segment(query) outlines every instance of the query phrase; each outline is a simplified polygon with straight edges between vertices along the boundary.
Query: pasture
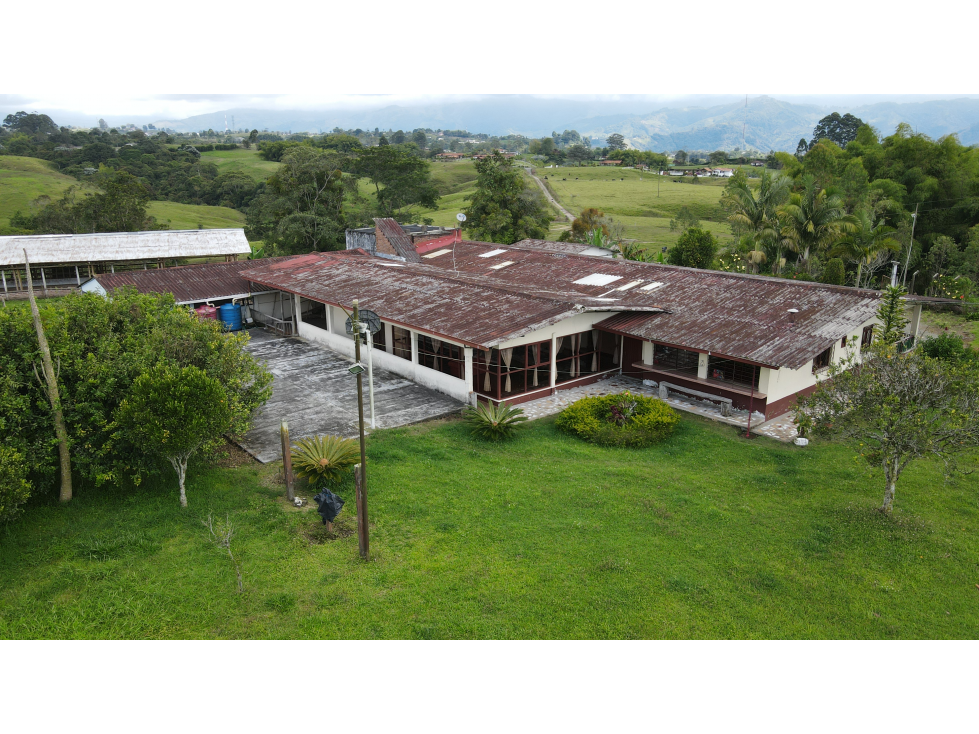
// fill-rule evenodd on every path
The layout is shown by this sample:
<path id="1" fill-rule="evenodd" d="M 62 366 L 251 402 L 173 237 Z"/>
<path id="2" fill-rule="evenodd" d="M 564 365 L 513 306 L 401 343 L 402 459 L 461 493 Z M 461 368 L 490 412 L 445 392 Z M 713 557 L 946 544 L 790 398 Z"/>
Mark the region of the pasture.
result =
<path id="1" fill-rule="evenodd" d="M 219 175 L 234 172 L 243 172 L 257 182 L 262 182 L 277 171 L 281 164 L 276 162 L 263 160 L 259 155 L 258 150 L 253 148 L 248 150 L 240 149 L 229 151 L 214 151 L 201 153 L 201 161 L 215 164 L 218 169 Z"/>
<path id="2" fill-rule="evenodd" d="M 245 214 L 229 207 L 184 204 L 166 201 L 150 201 L 148 207 L 148 213 L 156 219 L 158 224 L 168 224 L 170 229 L 177 230 L 231 228 L 243 228 L 245 220 Z"/>
<path id="3" fill-rule="evenodd" d="M 60 198 L 66 189 L 73 185 L 81 185 L 75 178 L 57 172 L 53 164 L 40 159 L 17 156 L 0 156 L 0 234 L 4 233 L 9 224 L 9 218 L 19 210 L 26 214 L 31 210 L 31 203 L 40 196 L 47 196 L 53 199 Z"/>
<path id="4" fill-rule="evenodd" d="M 883 482 L 849 448 L 819 441 L 805 449 L 760 438 L 746 443 L 729 427 L 686 414 L 671 439 L 647 450 L 604 449 L 561 434 L 549 418 L 527 424 L 512 443 L 497 445 L 474 440 L 458 419 L 376 432 L 369 439 L 371 559 L 358 558 L 353 493 L 349 482 L 338 490 L 347 502 L 331 537 L 313 509 L 286 505 L 277 466 L 227 460 L 221 466 L 193 467 L 188 476 L 189 509 L 180 509 L 171 470 L 139 487 L 77 487 L 74 501 L 61 506 L 52 495 L 35 497 L 21 517 L 0 532 L 0 638 L 341 638 L 510 639 L 523 638 L 695 638 L 972 639 L 978 624 L 975 530 L 979 519 L 974 478 L 944 483 L 939 465 L 925 461 L 913 464 L 900 481 L 894 517 L 878 514 Z M 237 593 L 234 566 L 201 524 L 210 515 L 235 524 L 233 550 L 243 573 L 244 593 Z"/>

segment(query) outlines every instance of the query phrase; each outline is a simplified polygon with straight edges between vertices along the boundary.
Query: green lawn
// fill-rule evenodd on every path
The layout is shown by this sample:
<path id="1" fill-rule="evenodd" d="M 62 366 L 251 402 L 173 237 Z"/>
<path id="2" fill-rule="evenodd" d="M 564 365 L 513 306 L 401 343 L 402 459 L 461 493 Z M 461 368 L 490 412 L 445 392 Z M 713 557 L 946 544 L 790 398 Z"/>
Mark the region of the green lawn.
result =
<path id="1" fill-rule="evenodd" d="M 276 162 L 260 159 L 258 149 L 239 149 L 230 151 L 215 151 L 202 153 L 201 160 L 207 162 L 213 163 L 218 167 L 219 175 L 235 171 L 243 172 L 252 178 L 257 182 L 264 181 L 277 170 L 281 164 Z"/>
<path id="2" fill-rule="evenodd" d="M 245 220 L 245 214 L 229 207 L 184 204 L 166 201 L 150 201 L 148 208 L 148 213 L 157 219 L 158 223 L 169 224 L 170 229 L 177 230 L 199 229 L 202 224 L 204 229 L 221 228 L 243 228 Z"/>
<path id="3" fill-rule="evenodd" d="M 471 440 L 459 421 L 375 432 L 369 443 L 372 559 L 358 560 L 352 491 L 347 485 L 339 540 L 326 539 L 314 509 L 285 506 L 272 467 L 192 469 L 188 482 L 189 509 L 180 510 L 172 480 L 131 489 L 79 489 L 70 506 L 41 498 L 0 535 L 0 638 L 973 638 L 979 622 L 976 480 L 945 484 L 935 463 L 913 464 L 900 484 L 893 518 L 878 515 L 882 486 L 843 446 L 818 442 L 805 449 L 761 439 L 746 443 L 730 428 L 685 414 L 674 437 L 648 450 L 601 449 L 558 433 L 550 419 L 529 423 L 515 442 L 499 446 Z M 231 545 L 243 568 L 245 593 L 239 596 L 228 554 L 211 544 L 201 522 L 209 513 L 230 518 L 238 530 Z"/>

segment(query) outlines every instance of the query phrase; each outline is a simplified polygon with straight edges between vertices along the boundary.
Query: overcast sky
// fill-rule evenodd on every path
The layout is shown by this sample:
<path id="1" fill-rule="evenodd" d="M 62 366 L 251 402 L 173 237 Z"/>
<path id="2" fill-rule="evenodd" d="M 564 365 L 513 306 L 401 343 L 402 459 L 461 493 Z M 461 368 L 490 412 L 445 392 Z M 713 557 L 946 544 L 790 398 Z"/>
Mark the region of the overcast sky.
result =
<path id="1" fill-rule="evenodd" d="M 484 95 L 402 94 L 369 95 L 267 94 L 162 94 L 128 95 L 110 91 L 94 93 L 55 92 L 36 94 L 0 94 L 0 115 L 19 110 L 40 111 L 60 117 L 69 112 L 94 118 L 103 117 L 161 120 L 180 120 L 194 115 L 232 109 L 298 110 L 321 110 L 368 109 L 394 105 L 402 106 L 476 98 Z M 538 98 L 590 100 L 597 102 L 611 113 L 629 110 L 638 113 L 673 105 L 706 106 L 733 101 L 736 96 L 722 94 L 684 95 L 530 95 Z M 978 97 L 974 94 L 889 95 L 879 94 L 792 95 L 770 94 L 795 103 L 831 104 L 841 102 L 854 106 L 884 101 L 910 102 L 966 96 Z"/>

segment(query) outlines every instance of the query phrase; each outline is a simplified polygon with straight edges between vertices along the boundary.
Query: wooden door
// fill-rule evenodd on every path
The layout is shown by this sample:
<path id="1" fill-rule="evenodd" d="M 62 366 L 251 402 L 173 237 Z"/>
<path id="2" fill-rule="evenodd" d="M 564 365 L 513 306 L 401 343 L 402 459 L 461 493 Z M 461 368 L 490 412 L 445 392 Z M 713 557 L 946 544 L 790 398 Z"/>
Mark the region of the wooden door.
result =
<path id="1" fill-rule="evenodd" d="M 641 339 L 625 336 L 623 337 L 622 358 L 622 374 L 642 379 L 642 371 L 633 367 L 633 363 L 642 363 L 642 346 L 643 342 Z"/>

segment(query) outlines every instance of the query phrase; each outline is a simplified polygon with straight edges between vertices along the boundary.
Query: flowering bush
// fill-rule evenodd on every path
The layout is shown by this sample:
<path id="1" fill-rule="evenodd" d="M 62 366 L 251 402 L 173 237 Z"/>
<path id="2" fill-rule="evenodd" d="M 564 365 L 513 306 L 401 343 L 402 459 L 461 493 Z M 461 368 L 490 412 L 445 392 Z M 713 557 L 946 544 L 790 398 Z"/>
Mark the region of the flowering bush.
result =
<path id="1" fill-rule="evenodd" d="M 646 447 L 664 439 L 672 433 L 679 421 L 679 414 L 665 403 L 657 399 L 626 392 L 622 394 L 584 398 L 573 403 L 560 414 L 556 422 L 559 429 L 600 445 L 613 446 Z"/>

